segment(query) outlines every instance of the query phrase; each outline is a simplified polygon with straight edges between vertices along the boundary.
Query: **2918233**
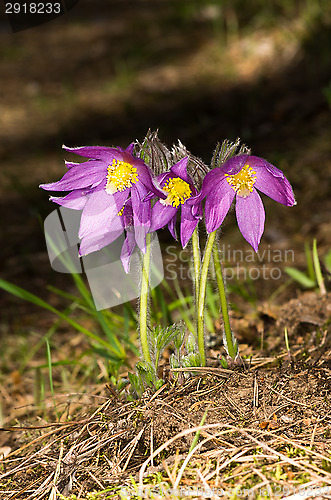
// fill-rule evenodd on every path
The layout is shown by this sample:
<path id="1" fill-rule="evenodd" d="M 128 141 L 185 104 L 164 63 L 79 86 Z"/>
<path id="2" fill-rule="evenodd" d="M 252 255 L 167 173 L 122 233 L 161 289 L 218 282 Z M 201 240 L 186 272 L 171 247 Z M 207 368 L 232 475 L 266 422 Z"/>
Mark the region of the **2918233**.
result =
<path id="1" fill-rule="evenodd" d="M 5 2 L 5 13 L 8 14 L 61 14 L 61 2 L 39 2 L 33 3 L 27 2 L 22 3 L 14 2 Z"/>

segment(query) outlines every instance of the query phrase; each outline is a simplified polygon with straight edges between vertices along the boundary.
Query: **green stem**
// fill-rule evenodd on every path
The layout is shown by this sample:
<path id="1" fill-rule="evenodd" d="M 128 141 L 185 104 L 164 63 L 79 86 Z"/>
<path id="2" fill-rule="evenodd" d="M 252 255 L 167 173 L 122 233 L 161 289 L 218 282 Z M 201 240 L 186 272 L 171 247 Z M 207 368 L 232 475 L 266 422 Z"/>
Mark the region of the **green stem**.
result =
<path id="1" fill-rule="evenodd" d="M 204 339 L 204 318 L 205 296 L 207 280 L 209 264 L 212 253 L 212 250 L 216 234 L 216 230 L 208 235 L 208 237 L 204 253 L 200 276 L 199 291 L 198 297 L 197 326 L 198 344 L 199 352 L 201 359 L 202 366 L 205 366 L 206 362 L 205 354 Z"/>
<path id="2" fill-rule="evenodd" d="M 223 320 L 226 343 L 225 347 L 229 355 L 234 360 L 238 352 L 238 346 L 236 341 L 231 330 L 227 303 L 224 283 L 222 269 L 219 252 L 217 241 L 213 248 L 213 257 L 218 288 L 220 301 Z"/>
<path id="3" fill-rule="evenodd" d="M 149 232 L 146 236 L 146 252 L 143 256 L 142 280 L 141 283 L 140 308 L 139 320 L 140 334 L 141 347 L 143 356 L 145 361 L 151 363 L 151 358 L 149 350 L 148 341 L 147 323 L 148 307 L 149 276 L 150 272 L 150 250 L 151 236 Z"/>
<path id="4" fill-rule="evenodd" d="M 198 230 L 198 225 L 192 235 L 192 248 L 193 258 L 194 280 L 194 286 L 195 312 L 196 328 L 198 321 L 198 309 L 199 287 L 199 282 L 201 262 L 200 250 Z"/>

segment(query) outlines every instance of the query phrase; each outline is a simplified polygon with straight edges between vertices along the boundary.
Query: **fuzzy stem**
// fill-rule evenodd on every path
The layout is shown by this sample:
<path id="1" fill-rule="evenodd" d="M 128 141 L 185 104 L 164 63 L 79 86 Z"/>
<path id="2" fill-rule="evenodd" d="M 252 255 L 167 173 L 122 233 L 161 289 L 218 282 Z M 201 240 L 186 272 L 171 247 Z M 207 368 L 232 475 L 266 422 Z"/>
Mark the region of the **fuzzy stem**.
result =
<path id="1" fill-rule="evenodd" d="M 229 355 L 234 360 L 238 352 L 238 346 L 236 341 L 231 330 L 225 289 L 223 275 L 218 246 L 216 241 L 216 243 L 213 247 L 213 258 L 218 288 L 221 307 L 222 314 L 223 318 L 224 330 L 226 342 L 226 349 Z"/>
<path id="2" fill-rule="evenodd" d="M 199 243 L 198 226 L 197 226 L 192 235 L 192 252 L 193 256 L 194 278 L 194 285 L 195 313 L 196 327 L 198 322 L 198 309 L 199 287 L 199 282 L 201 262 L 200 247 Z"/>
<path id="3" fill-rule="evenodd" d="M 206 362 L 205 354 L 204 339 L 204 317 L 205 295 L 207 281 L 208 271 L 213 246 L 216 234 L 216 230 L 208 235 L 208 237 L 204 253 L 200 276 L 198 303 L 197 326 L 199 355 L 200 354 L 202 366 L 205 366 Z"/>
<path id="4" fill-rule="evenodd" d="M 145 361 L 151 363 L 151 358 L 148 343 L 147 321 L 148 309 L 149 276 L 150 271 L 151 236 L 149 232 L 146 236 L 146 252 L 143 256 L 142 280 L 141 283 L 140 308 L 139 320 L 140 334 L 140 338 L 142 353 Z"/>

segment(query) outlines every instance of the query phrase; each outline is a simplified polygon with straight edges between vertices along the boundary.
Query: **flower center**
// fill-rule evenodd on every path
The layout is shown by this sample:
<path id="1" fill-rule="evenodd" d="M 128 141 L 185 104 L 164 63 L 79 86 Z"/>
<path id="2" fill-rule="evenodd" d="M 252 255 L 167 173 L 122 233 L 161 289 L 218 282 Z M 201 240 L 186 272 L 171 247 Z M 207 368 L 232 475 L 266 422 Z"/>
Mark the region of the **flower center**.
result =
<path id="1" fill-rule="evenodd" d="M 188 183 L 182 179 L 178 177 L 174 177 L 169 179 L 164 185 L 162 189 L 169 193 L 169 194 L 165 200 L 159 200 L 164 205 L 171 205 L 177 208 L 179 205 L 184 203 L 187 199 L 191 197 L 192 193 L 190 187 Z"/>
<path id="2" fill-rule="evenodd" d="M 130 164 L 126 162 L 113 159 L 112 163 L 108 167 L 106 190 L 107 194 L 113 194 L 118 191 L 122 191 L 129 187 L 133 184 L 138 182 L 138 178 L 137 169 Z"/>
<path id="3" fill-rule="evenodd" d="M 245 198 L 250 195 L 252 191 L 257 178 L 256 173 L 249 165 L 245 165 L 240 171 L 240 172 L 234 175 L 225 174 L 225 176 L 227 181 L 237 194 L 239 196 Z"/>

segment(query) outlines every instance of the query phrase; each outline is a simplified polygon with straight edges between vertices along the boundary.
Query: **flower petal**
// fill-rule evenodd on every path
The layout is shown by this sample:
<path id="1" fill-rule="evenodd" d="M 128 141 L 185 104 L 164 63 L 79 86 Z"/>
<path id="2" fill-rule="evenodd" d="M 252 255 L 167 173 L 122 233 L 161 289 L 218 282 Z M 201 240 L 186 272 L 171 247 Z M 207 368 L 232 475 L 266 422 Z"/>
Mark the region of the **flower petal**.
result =
<path id="1" fill-rule="evenodd" d="M 104 162 L 96 161 L 88 161 L 80 164 L 72 166 L 64 175 L 61 180 L 53 183 L 39 185 L 41 188 L 48 191 L 66 191 L 88 187 L 99 183 L 106 178 L 107 170 L 107 166 Z"/>
<path id="2" fill-rule="evenodd" d="M 132 156 L 133 154 L 135 143 L 133 142 L 131 143 L 130 143 L 128 147 L 123 151 L 125 151 L 131 154 Z M 121 149 L 123 148 L 118 148 Z"/>
<path id="3" fill-rule="evenodd" d="M 143 201 L 146 195 L 147 191 L 145 187 L 141 184 L 137 183 L 132 186 L 131 190 L 131 194 L 133 217 L 135 235 L 135 239 L 140 249 L 144 252 L 146 251 L 146 236 L 149 231 L 151 222 L 151 203 Z"/>
<path id="4" fill-rule="evenodd" d="M 83 256 L 99 250 L 103 248 L 111 243 L 117 239 L 123 232 L 124 228 L 120 217 L 116 217 L 112 222 L 110 230 L 103 233 L 98 233 L 96 232 L 82 238 L 79 250 L 79 255 Z"/>
<path id="5" fill-rule="evenodd" d="M 122 247 L 121 254 L 121 261 L 125 272 L 128 274 L 129 272 L 130 259 L 132 255 L 136 245 L 135 235 L 133 230 L 130 230 L 126 232 L 126 237 Z"/>
<path id="6" fill-rule="evenodd" d="M 153 192 L 156 196 L 164 198 L 166 197 L 162 191 L 153 183 L 152 177 L 149 169 L 142 160 L 131 158 L 135 161 L 131 161 L 131 164 L 137 168 L 138 178 L 142 185 L 146 187 L 147 189 L 145 196 L 149 195 L 149 191 Z"/>
<path id="7" fill-rule="evenodd" d="M 70 152 L 74 153 L 87 158 L 91 158 L 95 159 L 102 160 L 109 162 L 113 159 L 121 159 L 123 155 L 117 148 L 104 147 L 96 146 L 89 146 L 77 147 L 71 148 L 64 145 L 62 147 L 66 150 Z"/>
<path id="8" fill-rule="evenodd" d="M 235 191 L 231 188 L 224 177 L 223 180 L 218 183 L 218 189 L 214 189 L 206 198 L 205 211 L 206 228 L 208 233 L 212 232 L 219 228 L 228 212 L 230 208 L 235 195 Z"/>
<path id="9" fill-rule="evenodd" d="M 113 195 L 107 194 L 103 188 L 101 189 L 96 189 L 90 196 L 84 208 L 82 215 L 79 233 L 79 237 L 83 238 L 96 231 L 100 231 L 107 230 L 115 217 L 123 206 L 128 195 L 128 189 L 123 191 L 118 192 Z"/>
<path id="10" fill-rule="evenodd" d="M 219 167 L 222 171 L 222 172 L 230 175 L 234 175 L 238 173 L 246 163 L 249 163 L 251 157 L 246 154 L 241 155 L 235 156 L 230 158 Z"/>
<path id="11" fill-rule="evenodd" d="M 196 219 L 187 219 L 183 218 L 183 211 L 180 223 L 180 241 L 184 249 L 190 240 L 194 230 L 197 226 L 200 220 Z"/>
<path id="12" fill-rule="evenodd" d="M 179 177 L 190 184 L 193 184 L 192 180 L 188 175 L 187 171 L 188 157 L 185 157 L 171 167 L 170 171 L 173 176 Z"/>
<path id="13" fill-rule="evenodd" d="M 177 212 L 170 220 L 168 224 L 168 228 L 171 234 L 176 241 L 177 239 L 176 225 L 177 217 Z"/>
<path id="14" fill-rule="evenodd" d="M 78 163 L 76 162 L 68 162 L 66 159 L 65 162 L 65 166 L 69 169 L 73 167 L 78 166 L 82 163 L 79 162 Z"/>
<path id="15" fill-rule="evenodd" d="M 224 174 L 220 168 L 215 168 L 207 173 L 203 181 L 202 185 L 201 190 L 198 194 L 186 200 L 186 204 L 191 205 L 195 205 L 199 203 L 207 196 L 213 191 L 218 189 L 219 184 L 224 178 Z"/>
<path id="16" fill-rule="evenodd" d="M 84 207 L 88 199 L 86 195 L 85 194 L 84 190 L 76 190 L 63 197 L 50 197 L 50 201 L 51 201 L 67 208 L 73 209 L 76 210 L 83 210 Z"/>
<path id="17" fill-rule="evenodd" d="M 155 203 L 152 209 L 151 226 L 149 231 L 156 231 L 162 228 L 167 225 L 172 218 L 176 215 L 178 208 L 174 207 L 171 205 L 164 205 L 159 201 Z"/>
<path id="18" fill-rule="evenodd" d="M 289 182 L 281 170 L 278 169 L 265 160 L 264 159 L 252 156 L 248 160 L 246 163 L 254 169 L 255 169 L 257 178 L 254 187 L 271 198 L 278 202 L 288 206 L 292 206 L 295 204 L 295 200 L 292 188 Z"/>
<path id="19" fill-rule="evenodd" d="M 265 212 L 261 198 L 255 189 L 253 189 L 252 193 L 245 198 L 236 195 L 236 213 L 238 226 L 244 238 L 245 238 L 252 246 L 256 253 L 264 230 Z"/>

